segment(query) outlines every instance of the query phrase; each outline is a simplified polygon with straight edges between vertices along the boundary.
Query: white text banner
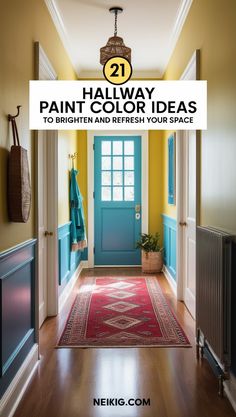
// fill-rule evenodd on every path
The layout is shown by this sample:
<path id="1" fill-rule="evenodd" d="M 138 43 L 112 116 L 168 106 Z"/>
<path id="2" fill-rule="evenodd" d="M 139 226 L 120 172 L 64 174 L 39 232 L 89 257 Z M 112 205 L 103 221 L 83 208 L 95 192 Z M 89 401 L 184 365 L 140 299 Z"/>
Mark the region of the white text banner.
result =
<path id="1" fill-rule="evenodd" d="M 207 129 L 207 81 L 130 81 L 123 85 L 116 86 L 100 80 L 98 81 L 30 81 L 30 129 L 39 130 L 68 130 L 72 129 L 81 130 L 133 130 L 198 130 Z"/>

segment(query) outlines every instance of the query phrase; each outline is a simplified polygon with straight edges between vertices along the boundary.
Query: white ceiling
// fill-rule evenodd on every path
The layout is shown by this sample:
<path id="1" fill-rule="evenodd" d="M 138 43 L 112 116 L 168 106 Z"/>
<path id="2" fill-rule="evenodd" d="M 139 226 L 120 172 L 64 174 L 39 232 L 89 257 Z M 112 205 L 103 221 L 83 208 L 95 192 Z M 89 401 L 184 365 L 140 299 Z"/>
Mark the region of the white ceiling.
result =
<path id="1" fill-rule="evenodd" d="M 115 1 L 111 0 L 45 0 L 54 22 L 75 69 L 79 77 L 101 77 L 103 68 L 99 62 L 99 48 L 105 45 L 108 39 L 114 32 L 114 15 L 109 13 L 109 8 L 113 6 L 121 6 L 125 10 L 118 17 L 118 36 L 123 37 L 125 44 L 132 48 L 132 63 L 134 76 L 153 78 L 162 76 L 177 40 L 190 7 L 193 0 L 119 0 Z"/>

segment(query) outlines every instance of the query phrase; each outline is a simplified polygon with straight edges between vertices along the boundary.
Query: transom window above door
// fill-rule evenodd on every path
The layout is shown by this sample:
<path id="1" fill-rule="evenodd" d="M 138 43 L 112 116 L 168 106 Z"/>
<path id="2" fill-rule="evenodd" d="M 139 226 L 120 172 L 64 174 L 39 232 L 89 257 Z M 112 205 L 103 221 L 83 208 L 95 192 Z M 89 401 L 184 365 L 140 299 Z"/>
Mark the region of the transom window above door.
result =
<path id="1" fill-rule="evenodd" d="M 101 201 L 134 201 L 135 180 L 134 169 L 135 171 L 134 156 L 134 140 L 123 140 L 125 141 L 117 140 L 112 141 L 106 140 L 101 140 Z"/>

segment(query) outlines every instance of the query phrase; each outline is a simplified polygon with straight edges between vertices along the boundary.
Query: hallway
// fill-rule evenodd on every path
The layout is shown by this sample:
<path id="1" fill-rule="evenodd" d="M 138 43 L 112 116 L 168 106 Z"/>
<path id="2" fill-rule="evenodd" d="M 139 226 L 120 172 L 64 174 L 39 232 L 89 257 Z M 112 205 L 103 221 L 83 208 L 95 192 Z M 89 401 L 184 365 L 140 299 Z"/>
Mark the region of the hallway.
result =
<path id="1" fill-rule="evenodd" d="M 218 388 L 217 380 L 206 361 L 198 365 L 195 355 L 194 322 L 183 303 L 177 302 L 166 280 L 162 274 L 158 274 L 158 280 L 168 300 L 180 323 L 183 327 L 193 347 L 189 349 L 179 348 L 77 349 L 54 349 L 62 331 L 73 300 L 84 278 L 90 276 L 122 275 L 143 275 L 138 268 L 127 269 L 103 268 L 83 271 L 71 297 L 58 317 L 47 319 L 40 332 L 40 346 L 41 360 L 29 386 L 13 417 L 117 417 L 123 416 L 132 417 L 223 417 L 233 417 L 234 413 L 227 399 L 218 397 L 217 392 Z M 126 400 L 130 398 L 150 399 L 150 406 L 135 406 L 123 407 L 93 406 L 93 399 L 123 398 Z"/>
<path id="2" fill-rule="evenodd" d="M 236 195 L 234 191 L 236 181 L 236 138 L 236 42 L 236 0 L 120 0 L 115 4 L 110 0 L 14 0 L 1 2 L 0 46 L 1 54 L 0 87 L 0 417 L 234 417 L 236 410 Z M 197 362 L 195 336 L 207 359 Z M 151 404 L 125 405 L 130 399 L 145 400 Z M 124 399 L 125 404 L 106 404 L 113 399 Z M 224 398 L 218 396 L 218 386 L 222 388 L 224 378 Z M 89 285 L 78 296 L 78 290 L 87 280 Z M 111 278 L 119 279 L 118 273 L 124 277 L 118 285 Z M 140 266 L 149 276 L 144 281 Z M 103 299 L 98 286 L 105 287 Z"/>

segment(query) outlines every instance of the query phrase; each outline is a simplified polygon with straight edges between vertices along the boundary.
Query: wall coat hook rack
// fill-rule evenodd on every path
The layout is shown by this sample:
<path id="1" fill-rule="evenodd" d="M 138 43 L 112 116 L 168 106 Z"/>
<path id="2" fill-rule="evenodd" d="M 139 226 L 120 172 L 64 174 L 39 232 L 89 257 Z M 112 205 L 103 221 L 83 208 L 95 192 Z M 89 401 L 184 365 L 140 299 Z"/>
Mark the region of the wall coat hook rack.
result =
<path id="1" fill-rule="evenodd" d="M 8 114 L 7 118 L 8 116 L 8 121 L 12 121 L 19 116 L 20 112 L 20 107 L 21 109 L 22 105 L 17 105 L 17 111 L 16 115 L 14 115 Z"/>
<path id="2" fill-rule="evenodd" d="M 74 160 L 78 157 L 78 153 L 76 152 L 73 154 L 69 154 L 69 157 L 72 161 L 72 167 L 74 170 Z"/>
<path id="3" fill-rule="evenodd" d="M 8 120 L 11 124 L 12 126 L 12 130 L 14 145 L 20 146 L 19 136 L 17 127 L 15 119 L 19 116 L 20 112 L 21 105 L 18 105 L 17 108 L 17 113 L 14 115 L 8 114 Z"/>

